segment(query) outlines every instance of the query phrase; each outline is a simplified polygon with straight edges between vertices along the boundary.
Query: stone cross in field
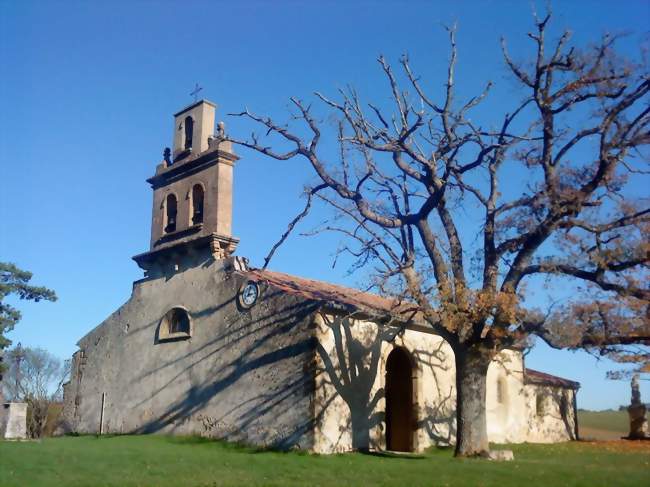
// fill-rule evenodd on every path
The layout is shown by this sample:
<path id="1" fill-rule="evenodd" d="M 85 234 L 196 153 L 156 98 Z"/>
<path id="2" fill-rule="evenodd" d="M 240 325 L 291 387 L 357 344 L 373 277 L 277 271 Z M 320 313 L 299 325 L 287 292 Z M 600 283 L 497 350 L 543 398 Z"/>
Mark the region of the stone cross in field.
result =
<path id="1" fill-rule="evenodd" d="M 630 439 L 648 439 L 648 423 L 646 417 L 647 407 L 642 403 L 639 386 L 639 375 L 635 374 L 632 379 L 631 384 L 632 397 L 631 398 L 631 405 L 627 408 L 630 422 L 630 432 L 627 438 Z"/>

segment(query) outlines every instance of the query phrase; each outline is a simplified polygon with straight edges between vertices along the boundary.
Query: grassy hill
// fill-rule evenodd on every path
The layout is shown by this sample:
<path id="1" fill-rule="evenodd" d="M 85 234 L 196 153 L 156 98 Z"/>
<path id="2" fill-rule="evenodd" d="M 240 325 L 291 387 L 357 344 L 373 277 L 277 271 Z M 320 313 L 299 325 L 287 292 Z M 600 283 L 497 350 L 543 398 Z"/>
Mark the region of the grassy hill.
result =
<path id="1" fill-rule="evenodd" d="M 629 424 L 628 413 L 624 411 L 607 410 L 603 411 L 596 411 L 578 410 L 578 419 L 581 439 L 599 439 L 603 440 L 618 439 L 629 434 Z"/>

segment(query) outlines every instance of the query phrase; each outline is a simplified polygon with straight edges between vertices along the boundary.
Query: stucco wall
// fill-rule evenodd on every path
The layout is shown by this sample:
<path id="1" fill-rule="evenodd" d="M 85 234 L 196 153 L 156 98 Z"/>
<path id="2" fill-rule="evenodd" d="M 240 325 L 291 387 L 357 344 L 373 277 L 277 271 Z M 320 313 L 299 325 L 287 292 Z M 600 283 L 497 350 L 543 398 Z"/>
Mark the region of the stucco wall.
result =
<path id="1" fill-rule="evenodd" d="M 524 442 L 549 443 L 575 439 L 575 421 L 574 412 L 575 392 L 567 388 L 526 384 L 524 376 L 524 364 L 521 351 L 507 350 L 500 353 L 488 369 L 486 402 L 488 437 L 491 442 L 500 443 L 519 443 Z M 537 402 L 538 394 L 543 404 L 542 410 L 538 411 Z M 500 387 L 502 392 L 498 393 Z"/>
<path id="2" fill-rule="evenodd" d="M 548 443 L 572 440 L 576 439 L 575 434 L 575 410 L 574 405 L 576 400 L 575 391 L 567 388 L 535 385 L 525 384 L 524 389 L 530 419 L 526 442 Z M 538 395 L 542 403 L 542 410 L 537 410 Z"/>
<path id="3" fill-rule="evenodd" d="M 390 342 L 392 333 L 386 328 L 367 321 L 350 319 L 332 314 L 320 314 L 316 316 L 317 350 L 317 372 L 314 411 L 316 419 L 314 450 L 323 454 L 361 449 L 386 450 L 385 398 L 386 360 L 394 347 L 402 347 L 410 354 L 413 361 L 414 408 L 413 451 L 421 451 L 433 445 L 447 445 L 455 443 L 455 367 L 452 349 L 441 337 L 420 331 L 407 329 Z M 486 406 L 488 437 L 491 442 L 504 443 L 565 441 L 573 438 L 575 391 L 556 387 L 524 384 L 524 364 L 521 351 L 505 350 L 498 355 L 488 369 Z M 536 397 L 543 394 L 547 403 L 544 414 L 538 415 L 536 409 Z M 565 394 L 566 415 L 560 414 L 560 397 Z"/>
<path id="4" fill-rule="evenodd" d="M 486 395 L 486 406 L 488 437 L 491 442 L 502 443 L 519 442 L 526 441 L 526 433 L 529 416 L 524 388 L 524 368 L 522 354 L 516 351 L 506 350 L 500 353 L 490 365 L 488 369 Z M 499 386 L 502 392 L 498 393 Z"/>
<path id="5" fill-rule="evenodd" d="M 393 342 L 387 341 L 394 334 L 391 330 L 370 322 L 342 317 L 330 314 L 319 314 L 316 318 L 316 331 L 318 343 L 316 356 L 317 370 L 314 412 L 316 417 L 315 440 L 315 451 L 322 453 L 349 451 L 355 449 L 386 449 L 386 442 L 384 418 L 386 360 L 394 347 L 399 346 L 407 350 L 414 362 L 413 372 L 414 388 L 413 400 L 415 417 L 413 446 L 416 451 L 420 451 L 434 444 L 449 444 L 454 436 L 455 420 L 454 411 L 455 407 L 453 354 L 448 344 L 438 336 L 411 330 L 406 330 L 395 338 Z"/>
<path id="6" fill-rule="evenodd" d="M 309 368 L 314 353 L 311 329 L 313 308 L 308 302 L 263 286 L 260 300 L 249 310 L 240 309 L 237 302 L 237 293 L 245 278 L 236 273 L 225 272 L 223 267 L 229 260 L 213 261 L 169 276 L 136 282 L 131 298 L 105 321 L 79 341 L 80 351 L 75 354 L 71 380 L 65 389 L 65 417 L 68 429 L 82 433 L 97 433 L 100 427 L 102 394 L 105 394 L 103 429 L 105 433 L 156 432 L 199 434 L 259 445 L 310 448 L 313 441 L 310 399 L 314 384 Z M 180 305 L 188 310 L 192 320 L 192 339 L 159 343 L 156 339 L 160 319 L 171 308 Z"/>

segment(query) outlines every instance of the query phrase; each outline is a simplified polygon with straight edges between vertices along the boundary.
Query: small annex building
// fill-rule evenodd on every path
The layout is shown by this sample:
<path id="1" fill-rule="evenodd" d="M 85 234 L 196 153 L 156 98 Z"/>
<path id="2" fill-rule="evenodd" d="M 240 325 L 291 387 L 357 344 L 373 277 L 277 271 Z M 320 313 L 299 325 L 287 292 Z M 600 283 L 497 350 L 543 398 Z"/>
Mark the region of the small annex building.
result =
<path id="1" fill-rule="evenodd" d="M 272 271 L 248 268 L 247 260 L 233 255 L 239 241 L 231 234 L 233 169 L 238 159 L 219 124 L 215 134 L 215 104 L 202 99 L 174 115 L 174 143 L 148 182 L 153 190 L 150 250 L 133 258 L 144 271 L 144 277 L 134 283 L 130 299 L 78 342 L 69 382 L 64 387 L 64 429 L 76 433 L 147 433 L 196 434 L 255 445 L 327 453 L 362 450 L 420 451 L 430 446 L 455 443 L 455 377 L 453 353 L 449 345 L 420 322 L 396 323 L 381 319 L 393 310 L 393 301 L 358 290 Z M 489 368 L 487 394 L 489 441 L 500 442 L 555 442 L 577 438 L 576 403 L 578 383 L 527 369 L 520 350 L 503 351 Z"/>

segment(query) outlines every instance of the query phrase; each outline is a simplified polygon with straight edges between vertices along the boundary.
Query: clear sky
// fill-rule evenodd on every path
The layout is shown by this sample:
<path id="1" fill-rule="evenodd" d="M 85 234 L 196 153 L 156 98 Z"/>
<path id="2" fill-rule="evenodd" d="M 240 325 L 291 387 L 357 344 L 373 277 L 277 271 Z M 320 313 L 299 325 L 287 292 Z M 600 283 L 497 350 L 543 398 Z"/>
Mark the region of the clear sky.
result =
<path id="1" fill-rule="evenodd" d="M 225 114 L 245 108 L 286 120 L 288 97 L 309 98 L 314 90 L 334 94 L 337 88 L 352 84 L 368 99 L 384 100 L 389 96 L 375 60 L 380 53 L 395 61 L 406 52 L 422 75 L 441 88 L 449 49 L 441 25 L 458 22 L 459 90 L 471 96 L 490 79 L 501 87 L 493 106 L 507 105 L 512 84 L 503 66 L 498 40 L 504 34 L 515 56 L 523 58 L 531 46 L 526 34 L 532 27 L 532 1 L 353 2 L 251 2 L 151 1 L 61 2 L 0 0 L 0 260 L 13 262 L 35 274 L 34 283 L 52 287 L 60 297 L 57 303 L 18 303 L 25 317 L 9 338 L 24 345 L 43 347 L 64 358 L 76 351 L 76 341 L 128 299 L 132 282 L 143 275 L 130 257 L 148 249 L 152 191 L 144 180 L 152 175 L 165 147 L 171 145 L 173 113 L 193 101 L 189 94 L 196 81 L 204 87 L 202 94 L 219 105 L 217 119 L 224 119 L 230 132 L 245 137 L 252 127 Z M 242 239 L 237 254 L 249 257 L 253 265 L 258 265 L 301 204 L 302 186 L 314 179 L 308 168 L 298 162 L 276 163 L 240 149 L 241 159 L 235 170 L 234 235 Z M 590 1 L 553 2 L 553 33 L 570 28 L 578 45 L 597 40 L 603 32 L 629 33 L 620 46 L 634 56 L 647 36 L 650 1 Z M 527 366 L 580 381 L 579 407 L 598 409 L 629 403 L 629 384 L 604 379 L 612 363 L 597 361 L 585 353 L 554 351 L 540 344 L 527 357 Z M 270 268 L 307 277 L 354 285 L 356 276 L 347 276 L 345 268 L 330 265 L 338 240 L 331 235 L 309 240 L 296 236 L 277 255 Z M 643 399 L 650 401 L 650 383 L 642 383 Z"/>

